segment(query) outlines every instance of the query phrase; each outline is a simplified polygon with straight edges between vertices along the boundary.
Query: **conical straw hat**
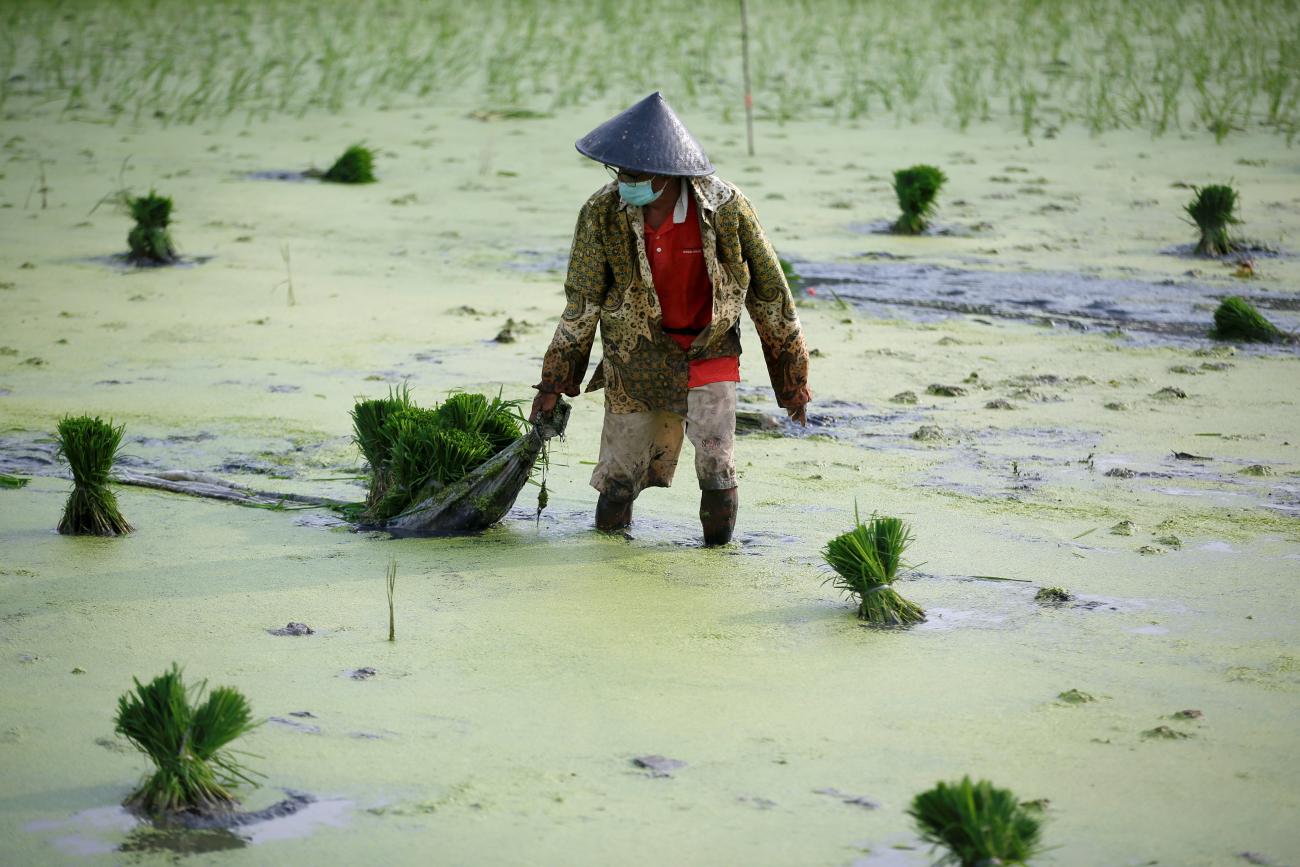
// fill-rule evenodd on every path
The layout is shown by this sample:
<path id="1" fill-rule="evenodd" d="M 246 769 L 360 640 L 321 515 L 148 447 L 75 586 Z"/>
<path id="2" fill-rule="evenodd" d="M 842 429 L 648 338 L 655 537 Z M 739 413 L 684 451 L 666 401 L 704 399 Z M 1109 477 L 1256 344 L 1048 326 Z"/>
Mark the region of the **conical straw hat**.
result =
<path id="1" fill-rule="evenodd" d="M 576 142 L 576 149 L 585 156 L 602 163 L 631 171 L 659 175 L 682 176 L 706 176 L 715 171 L 705 152 L 661 95 L 656 91 L 593 130 Z"/>

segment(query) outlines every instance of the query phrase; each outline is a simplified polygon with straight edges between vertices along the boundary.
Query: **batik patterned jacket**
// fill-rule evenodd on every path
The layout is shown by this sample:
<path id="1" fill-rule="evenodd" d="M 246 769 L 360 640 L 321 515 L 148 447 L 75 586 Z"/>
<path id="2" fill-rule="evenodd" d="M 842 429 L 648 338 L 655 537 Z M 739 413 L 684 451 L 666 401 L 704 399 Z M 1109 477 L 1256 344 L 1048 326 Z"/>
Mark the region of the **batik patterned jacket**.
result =
<path id="1" fill-rule="evenodd" d="M 747 309 L 759 335 L 771 382 L 781 407 L 798 406 L 811 398 L 807 380 L 808 355 L 788 284 L 775 251 L 767 239 L 748 200 L 735 186 L 714 177 L 689 179 L 698 204 L 704 255 L 713 293 L 713 320 L 685 352 L 661 329 L 662 315 L 645 248 L 642 209 L 624 204 L 612 182 L 588 199 L 577 220 L 565 286 L 567 304 L 544 360 L 539 390 L 576 396 L 586 372 L 598 323 L 604 356 L 586 390 L 606 389 L 606 408 L 617 414 L 662 409 L 686 415 L 689 360 L 739 355 L 741 308 Z"/>

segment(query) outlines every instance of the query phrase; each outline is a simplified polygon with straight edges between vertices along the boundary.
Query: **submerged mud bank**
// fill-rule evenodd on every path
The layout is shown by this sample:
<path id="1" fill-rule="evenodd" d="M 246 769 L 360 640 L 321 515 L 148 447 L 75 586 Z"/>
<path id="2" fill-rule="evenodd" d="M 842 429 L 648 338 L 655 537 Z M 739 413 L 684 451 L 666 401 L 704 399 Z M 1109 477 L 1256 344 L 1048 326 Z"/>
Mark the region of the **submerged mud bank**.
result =
<path id="1" fill-rule="evenodd" d="M 870 315 L 936 321 L 951 315 L 991 316 L 1092 331 L 1117 331 L 1139 345 L 1207 341 L 1215 305 L 1227 294 L 1244 294 L 1236 287 L 1212 286 L 1192 280 L 1165 279 L 1158 282 L 1111 279 L 1076 273 L 1041 271 L 1030 272 L 974 270 L 920 263 L 799 263 L 795 266 L 809 289 L 834 293 Z M 1300 329 L 1300 318 L 1287 298 L 1245 293 L 1248 300 L 1269 312 L 1271 318 L 1284 332 Z M 1295 346 L 1277 346 L 1271 351 L 1296 352 Z"/>

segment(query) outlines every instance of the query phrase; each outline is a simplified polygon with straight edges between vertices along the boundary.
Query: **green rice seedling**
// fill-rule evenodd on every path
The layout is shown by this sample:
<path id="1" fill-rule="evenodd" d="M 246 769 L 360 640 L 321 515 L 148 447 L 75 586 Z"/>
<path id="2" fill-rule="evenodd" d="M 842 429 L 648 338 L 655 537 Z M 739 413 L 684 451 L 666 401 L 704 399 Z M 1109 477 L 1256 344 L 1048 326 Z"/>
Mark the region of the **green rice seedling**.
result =
<path id="1" fill-rule="evenodd" d="M 489 442 L 494 454 L 521 436 L 522 430 L 518 418 L 517 402 L 501 400 L 500 395 L 490 400 L 480 393 L 458 393 L 453 395 L 437 408 L 439 416 L 445 426 L 483 435 Z"/>
<path id="2" fill-rule="evenodd" d="M 1217 184 L 1204 187 L 1193 187 L 1195 197 L 1184 209 L 1201 232 L 1195 248 L 1195 254 L 1206 256 L 1222 256 L 1234 251 L 1235 245 L 1228 233 L 1228 227 L 1241 222 L 1234 214 L 1237 203 L 1237 191 L 1230 186 Z"/>
<path id="3" fill-rule="evenodd" d="M 366 508 L 367 517 L 382 521 L 400 514 L 428 492 L 428 487 L 441 488 L 456 482 L 522 436 L 518 403 L 474 393 L 457 393 L 433 409 L 419 407 L 411 403 L 408 390 L 391 391 L 387 399 L 359 401 L 353 411 L 354 439 L 371 465 L 371 485 Z"/>
<path id="4" fill-rule="evenodd" d="M 145 196 L 127 197 L 126 204 L 135 224 L 128 234 L 129 260 L 137 264 L 171 264 L 177 261 L 177 253 L 168 229 L 173 203 L 171 197 L 161 196 L 152 190 Z"/>
<path id="5" fill-rule="evenodd" d="M 413 407 L 393 415 L 385 425 L 387 435 L 391 437 L 392 445 L 385 496 L 373 511 L 375 517 L 385 519 L 395 516 L 414 503 L 429 486 L 443 487 L 459 480 L 493 455 L 492 445 L 483 433 L 446 426 L 438 411 Z"/>
<path id="6" fill-rule="evenodd" d="M 458 481 L 493 455 L 491 444 L 483 433 L 444 428 L 437 431 L 432 441 L 433 449 L 429 478 L 444 486 Z M 403 447 L 404 439 L 398 438 L 398 452 Z M 395 461 L 395 467 L 400 469 L 401 463 Z M 410 488 L 413 492 L 418 489 Z"/>
<path id="7" fill-rule="evenodd" d="M 199 704 L 205 682 L 188 691 L 183 683 L 180 669 L 174 662 L 170 669 L 145 685 L 133 678 L 135 689 L 120 696 L 115 721 L 116 731 L 152 760 L 155 769 L 126 800 L 125 805 L 155 817 L 183 811 L 207 813 L 230 809 L 236 800 L 233 790 L 241 783 L 255 784 L 251 773 L 225 749 L 231 742 L 255 728 L 246 698 L 232 687 L 213 688 Z"/>
<path id="8" fill-rule="evenodd" d="M 855 508 L 855 528 L 829 541 L 823 551 L 823 558 L 837 573 L 830 579 L 835 587 L 859 599 L 858 617 L 868 623 L 893 626 L 914 624 L 925 620 L 924 610 L 900 596 L 892 587 L 899 571 L 914 568 L 902 562 L 903 554 L 914 540 L 909 526 L 899 518 L 873 515 L 867 524 L 862 523 Z"/>
<path id="9" fill-rule="evenodd" d="M 130 533 L 133 529 L 119 512 L 117 500 L 109 485 L 112 468 L 120 449 L 124 426 L 115 426 L 97 417 L 80 416 L 62 418 L 57 427 L 58 454 L 67 460 L 72 472 L 74 485 L 57 528 L 60 534 L 114 536 Z"/>
<path id="10" fill-rule="evenodd" d="M 382 499 L 386 491 L 386 482 L 393 443 L 385 426 L 388 419 L 395 414 L 413 406 L 407 385 L 403 384 L 398 389 L 390 389 L 388 398 L 357 400 L 351 414 L 354 432 L 354 441 L 371 467 L 371 476 L 366 507 L 371 508 Z"/>
<path id="11" fill-rule="evenodd" d="M 21 488 L 27 485 L 30 479 L 25 477 L 21 477 L 4 473 L 0 473 L 0 488 L 7 488 L 14 489 Z"/>
<path id="12" fill-rule="evenodd" d="M 1216 339 L 1271 343 L 1280 340 L 1283 336 L 1282 332 L 1245 299 L 1239 296 L 1227 296 L 1214 312 L 1214 327 L 1209 334 Z"/>
<path id="13" fill-rule="evenodd" d="M 892 226 L 892 231 L 903 234 L 918 234 L 924 231 L 935 209 L 935 201 L 938 193 L 947 179 L 944 173 L 935 166 L 920 164 L 894 172 L 893 187 L 902 213 Z"/>
<path id="14" fill-rule="evenodd" d="M 371 149 L 361 144 L 357 144 L 349 147 L 321 177 L 324 181 L 348 184 L 362 184 L 375 182 L 373 171 L 374 154 Z"/>
<path id="15" fill-rule="evenodd" d="M 1022 805 L 1011 791 L 998 788 L 985 779 L 974 783 L 967 775 L 960 782 L 950 783 L 939 782 L 935 787 L 916 796 L 907 812 L 914 819 L 923 839 L 948 851 L 937 863 L 962 867 L 987 867 L 991 865 L 1022 865 L 1041 851 L 1041 819 L 1032 808 Z"/>
<path id="16" fill-rule="evenodd" d="M 396 559 L 391 559 L 388 565 L 386 575 L 386 586 L 389 616 L 388 642 L 395 642 L 395 589 L 397 570 Z"/>
<path id="17" fill-rule="evenodd" d="M 1067 589 L 1060 587 L 1045 587 L 1039 589 L 1035 595 L 1034 600 L 1041 603 L 1065 603 L 1073 600 L 1074 596 Z"/>

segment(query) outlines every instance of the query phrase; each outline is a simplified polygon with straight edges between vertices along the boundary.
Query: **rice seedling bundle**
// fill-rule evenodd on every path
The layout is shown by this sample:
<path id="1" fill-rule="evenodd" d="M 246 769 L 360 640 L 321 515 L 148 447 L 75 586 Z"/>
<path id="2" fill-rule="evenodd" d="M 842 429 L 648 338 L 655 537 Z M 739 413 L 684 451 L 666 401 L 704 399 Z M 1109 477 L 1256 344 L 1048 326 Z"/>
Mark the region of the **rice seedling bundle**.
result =
<path id="1" fill-rule="evenodd" d="M 873 624 L 894 626 L 914 624 L 926 620 L 923 609 L 899 595 L 893 585 L 899 571 L 914 568 L 902 562 L 903 554 L 914 540 L 909 526 L 899 518 L 873 515 L 867 524 L 861 522 L 855 509 L 855 528 L 829 541 L 823 551 L 824 559 L 837 573 L 830 579 L 836 587 L 859 600 L 858 618 Z"/>
<path id="2" fill-rule="evenodd" d="M 1201 188 L 1193 187 L 1195 198 L 1183 208 L 1201 232 L 1195 250 L 1196 254 L 1207 256 L 1223 256 L 1233 251 L 1235 245 L 1228 233 L 1228 227 L 1241 222 L 1235 215 L 1237 192 L 1231 187 L 1226 185 L 1211 185 Z"/>
<path id="3" fill-rule="evenodd" d="M 120 449 L 124 426 L 115 426 L 97 417 L 80 416 L 63 418 L 57 426 L 58 453 L 68 461 L 73 477 L 74 485 L 57 528 L 60 534 L 114 536 L 130 533 L 133 528 L 120 513 L 116 498 L 109 486 L 111 470 Z"/>
<path id="4" fill-rule="evenodd" d="M 127 806 L 153 816 L 184 811 L 211 812 L 228 809 L 237 801 L 232 790 L 241 783 L 255 784 L 249 771 L 225 749 L 230 743 L 255 727 L 246 698 L 232 687 L 213 688 L 200 703 L 204 682 L 189 690 L 184 686 L 179 668 L 174 662 L 171 668 L 145 685 L 133 678 L 135 689 L 120 696 L 115 721 L 116 731 L 152 760 L 156 770 L 124 801 Z"/>
<path id="5" fill-rule="evenodd" d="M 128 198 L 126 204 L 135 224 L 128 234 L 129 260 L 139 264 L 169 264 L 177 261 L 177 254 L 168 230 L 173 203 L 170 197 L 160 196 L 151 190 L 148 195 Z"/>
<path id="6" fill-rule="evenodd" d="M 320 178 L 325 181 L 348 184 L 362 184 L 375 182 L 373 171 L 374 154 L 370 148 L 358 144 L 349 147 Z"/>
<path id="7" fill-rule="evenodd" d="M 391 519 L 433 492 L 458 482 L 522 435 L 515 403 L 472 393 L 458 393 L 434 408 L 421 408 L 410 402 L 407 392 L 391 393 L 388 401 L 360 401 L 353 410 L 356 440 L 372 467 L 371 495 L 368 501 L 367 516 L 376 520 Z"/>
<path id="8" fill-rule="evenodd" d="M 974 782 L 967 775 L 960 782 L 939 784 L 915 797 L 908 813 L 915 821 L 923 839 L 948 851 L 937 863 L 970 867 L 1024 864 L 1041 851 L 1041 819 L 1033 808 L 1021 804 L 1011 791 L 995 787 L 987 780 Z"/>
<path id="9" fill-rule="evenodd" d="M 1282 337 L 1282 332 L 1271 322 L 1256 310 L 1254 306 L 1239 296 L 1229 296 L 1222 301 L 1214 313 L 1214 327 L 1210 335 L 1216 339 L 1274 343 Z"/>
<path id="10" fill-rule="evenodd" d="M 516 416 L 510 412 L 511 403 L 501 400 L 499 396 L 491 401 L 482 394 L 474 393 L 459 393 L 451 396 L 437 409 L 446 427 L 481 433 L 487 439 L 495 453 L 511 443 L 523 433 Z"/>
<path id="11" fill-rule="evenodd" d="M 371 508 L 385 495 L 384 483 L 387 478 L 392 444 L 384 425 L 390 417 L 412 406 L 408 388 L 404 385 L 397 389 L 390 389 L 388 397 L 357 401 L 351 414 L 354 431 L 354 441 L 371 467 L 371 478 L 366 507 Z"/>
<path id="12" fill-rule="evenodd" d="M 929 165 L 919 164 L 895 172 L 893 186 L 901 213 L 893 225 L 893 231 L 903 234 L 919 234 L 927 228 L 929 219 L 934 213 L 937 194 L 948 178 L 939 168 Z"/>

